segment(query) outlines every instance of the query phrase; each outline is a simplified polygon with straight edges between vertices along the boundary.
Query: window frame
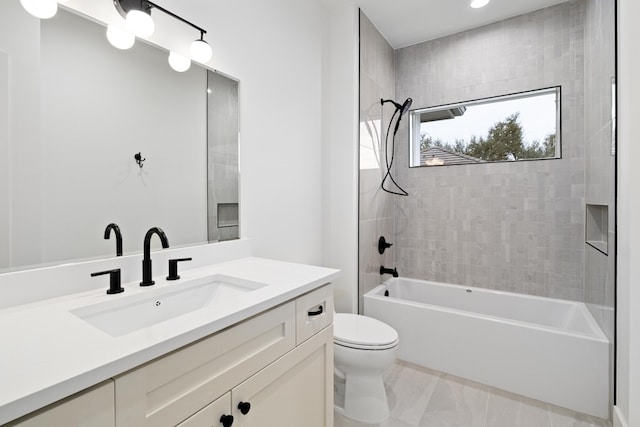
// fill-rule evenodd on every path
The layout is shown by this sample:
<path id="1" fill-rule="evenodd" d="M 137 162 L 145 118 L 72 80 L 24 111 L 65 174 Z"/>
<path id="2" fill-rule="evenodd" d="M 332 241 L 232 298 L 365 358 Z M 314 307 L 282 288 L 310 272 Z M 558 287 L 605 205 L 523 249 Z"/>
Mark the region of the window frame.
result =
<path id="1" fill-rule="evenodd" d="M 474 164 L 503 163 L 515 163 L 525 161 L 550 160 L 562 159 L 562 131 L 561 124 L 562 120 L 561 107 L 562 106 L 561 85 L 542 88 L 512 93 L 447 104 L 443 104 L 429 107 L 412 109 L 408 112 L 409 140 L 409 154 L 408 158 L 409 168 L 429 167 L 440 166 L 460 166 Z M 556 93 L 556 139 L 555 144 L 556 154 L 554 157 L 534 158 L 529 158 L 514 160 L 498 160 L 486 161 L 475 163 L 455 163 L 436 165 L 420 164 L 420 143 L 416 139 L 421 135 L 420 130 L 421 121 L 415 118 L 425 113 L 442 111 L 463 108 L 470 106 L 487 104 L 516 99 L 522 99 L 551 93 Z M 418 164 L 414 164 L 414 159 L 418 157 Z"/>

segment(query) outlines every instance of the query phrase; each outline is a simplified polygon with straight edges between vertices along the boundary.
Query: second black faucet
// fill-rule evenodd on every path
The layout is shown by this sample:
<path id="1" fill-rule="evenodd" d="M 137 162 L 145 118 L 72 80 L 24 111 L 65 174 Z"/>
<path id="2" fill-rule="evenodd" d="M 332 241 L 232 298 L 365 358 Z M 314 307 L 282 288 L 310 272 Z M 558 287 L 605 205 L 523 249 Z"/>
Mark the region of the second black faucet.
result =
<path id="1" fill-rule="evenodd" d="M 144 254 L 142 262 L 142 281 L 140 282 L 140 286 L 150 286 L 156 284 L 152 279 L 152 263 L 150 253 L 151 249 L 150 246 L 151 237 L 155 234 L 157 234 L 161 241 L 163 249 L 169 248 L 169 242 L 163 230 L 158 227 L 153 227 L 147 231 L 144 240 Z"/>

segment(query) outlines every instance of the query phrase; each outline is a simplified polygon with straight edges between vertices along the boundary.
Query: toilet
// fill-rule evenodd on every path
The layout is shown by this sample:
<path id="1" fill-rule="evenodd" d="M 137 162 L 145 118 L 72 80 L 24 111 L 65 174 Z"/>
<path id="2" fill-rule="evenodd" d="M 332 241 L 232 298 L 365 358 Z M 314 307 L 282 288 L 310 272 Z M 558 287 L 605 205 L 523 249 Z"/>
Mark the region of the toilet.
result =
<path id="1" fill-rule="evenodd" d="M 383 381 L 383 375 L 395 362 L 399 340 L 397 332 L 390 326 L 373 318 L 356 314 L 336 313 L 334 320 L 334 405 L 336 412 L 360 422 L 369 423 L 380 423 L 389 417 L 389 408 Z"/>

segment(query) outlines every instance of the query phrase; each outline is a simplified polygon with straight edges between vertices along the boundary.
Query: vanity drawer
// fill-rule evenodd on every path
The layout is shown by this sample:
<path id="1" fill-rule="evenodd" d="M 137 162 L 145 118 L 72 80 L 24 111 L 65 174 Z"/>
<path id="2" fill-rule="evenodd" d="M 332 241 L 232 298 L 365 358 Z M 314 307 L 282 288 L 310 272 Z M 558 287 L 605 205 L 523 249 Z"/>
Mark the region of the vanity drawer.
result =
<path id="1" fill-rule="evenodd" d="M 296 344 L 300 344 L 326 327 L 332 324 L 333 320 L 334 307 L 333 302 L 333 288 L 330 283 L 322 287 L 301 296 L 296 299 Z"/>
<path id="2" fill-rule="evenodd" d="M 131 426 L 175 426 L 233 388 L 233 387 L 295 347 L 295 302 L 289 302 L 173 352 L 115 378 L 116 396 L 116 427 Z"/>

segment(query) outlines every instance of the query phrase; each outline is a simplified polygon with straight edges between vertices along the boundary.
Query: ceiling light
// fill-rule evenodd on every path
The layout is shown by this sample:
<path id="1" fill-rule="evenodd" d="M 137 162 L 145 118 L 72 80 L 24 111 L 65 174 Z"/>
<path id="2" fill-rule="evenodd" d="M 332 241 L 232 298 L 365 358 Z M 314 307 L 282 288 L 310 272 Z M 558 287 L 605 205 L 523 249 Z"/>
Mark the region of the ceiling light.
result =
<path id="1" fill-rule="evenodd" d="M 141 37 L 148 37 L 152 35 L 155 29 L 155 24 L 149 13 L 141 10 L 133 9 L 128 12 L 126 16 L 125 23 L 126 28 L 130 31 L 135 35 Z"/>
<path id="2" fill-rule="evenodd" d="M 119 49 L 124 50 L 131 48 L 135 42 L 135 36 L 126 30 L 117 26 L 109 25 L 106 34 L 107 38 L 111 45 Z"/>
<path id="3" fill-rule="evenodd" d="M 212 56 L 212 50 L 210 46 L 207 42 L 203 40 L 203 35 L 201 35 L 201 38 L 193 41 L 190 47 L 190 54 L 192 59 L 199 62 L 204 63 L 208 62 Z"/>
<path id="4" fill-rule="evenodd" d="M 472 0 L 470 6 L 470 7 L 475 8 L 481 8 L 485 6 L 489 3 L 490 0 Z"/>
<path id="5" fill-rule="evenodd" d="M 192 61 L 188 58 L 175 52 L 171 51 L 168 58 L 168 61 L 172 69 L 178 72 L 184 72 L 189 69 Z"/>
<path id="6" fill-rule="evenodd" d="M 23 7 L 27 12 L 36 17 L 42 19 L 47 19 L 52 17 L 56 14 L 57 10 L 57 4 L 56 0 L 20 0 L 20 2 Z"/>

